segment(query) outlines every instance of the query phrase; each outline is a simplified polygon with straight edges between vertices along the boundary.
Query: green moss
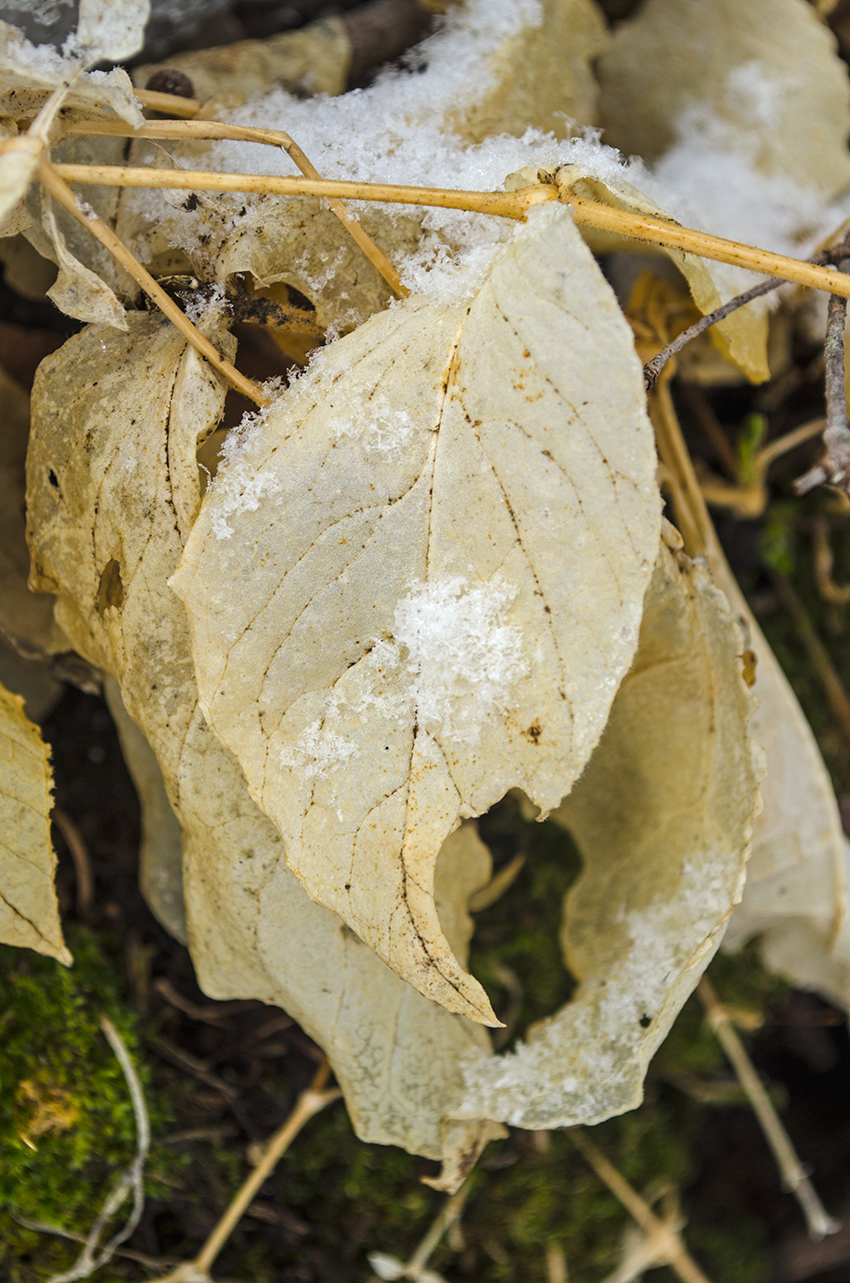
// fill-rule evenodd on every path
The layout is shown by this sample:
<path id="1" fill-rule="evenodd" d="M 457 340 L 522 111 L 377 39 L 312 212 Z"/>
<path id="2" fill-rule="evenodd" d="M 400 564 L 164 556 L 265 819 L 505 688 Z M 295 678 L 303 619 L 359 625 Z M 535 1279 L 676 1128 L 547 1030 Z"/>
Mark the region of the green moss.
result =
<path id="1" fill-rule="evenodd" d="M 68 940 L 76 961 L 71 969 L 26 950 L 0 947 L 0 1159 L 0 1237 L 4 1243 L 9 1280 L 41 1279 L 73 1258 L 80 1248 L 21 1227 L 16 1216 L 86 1233 L 109 1187 L 135 1153 L 136 1131 L 133 1110 L 123 1073 L 99 1026 L 98 1016 L 105 1013 L 118 1029 L 139 1071 L 154 1127 L 162 1123 L 165 1110 L 160 1099 L 151 1097 L 149 1075 L 140 1052 L 135 1016 L 120 1001 L 115 970 L 89 931 L 71 926 Z M 152 1189 L 161 1188 L 153 1164 Z"/>

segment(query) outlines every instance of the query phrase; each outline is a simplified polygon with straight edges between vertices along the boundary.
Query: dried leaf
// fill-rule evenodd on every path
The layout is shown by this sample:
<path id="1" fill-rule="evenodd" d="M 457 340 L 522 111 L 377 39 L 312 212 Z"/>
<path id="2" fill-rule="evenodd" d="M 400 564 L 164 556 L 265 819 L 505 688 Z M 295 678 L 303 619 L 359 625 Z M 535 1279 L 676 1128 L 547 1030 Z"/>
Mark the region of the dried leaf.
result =
<path id="1" fill-rule="evenodd" d="M 747 724 L 753 705 L 741 673 L 741 636 L 724 596 L 712 585 L 706 569 L 663 546 L 647 600 L 636 659 L 616 698 L 602 740 L 577 785 L 552 818 L 571 830 L 583 855 L 584 872 L 566 897 L 562 944 L 567 964 L 580 983 L 571 1003 L 533 1029 L 524 1045 L 499 1057 L 475 1056 L 465 1066 L 467 1089 L 461 1113 L 537 1128 L 595 1122 L 638 1105 L 646 1067 L 718 946 L 733 905 L 740 895 L 758 791 L 758 775 Z"/>
<path id="2" fill-rule="evenodd" d="M 567 794 L 596 745 L 621 678 L 631 662 L 659 534 L 655 461 L 631 334 L 606 283 L 563 207 L 548 206 L 521 228 L 470 305 L 440 306 L 409 300 L 336 343 L 246 436 L 208 492 L 173 585 L 187 606 L 203 707 L 213 727 L 240 760 L 253 795 L 284 836 L 287 860 L 313 897 L 333 909 L 394 969 L 425 995 L 477 1020 L 496 1023 L 483 989 L 457 963 L 441 931 L 433 903 L 433 867 L 440 846 L 462 817 L 482 813 L 516 784 L 545 811 Z"/>
<path id="3" fill-rule="evenodd" d="M 77 66 L 73 59 L 65 58 L 49 46 L 34 47 L 16 28 L 5 22 L 0 22 L 0 116 L 14 121 L 34 116 L 44 104 L 49 93 L 66 81 Z M 127 73 L 118 67 L 107 72 L 77 74 L 63 102 L 66 109 L 72 108 L 94 117 L 120 118 L 135 126 L 143 124 L 143 117 Z"/>
<path id="4" fill-rule="evenodd" d="M 190 947 L 202 988 L 213 998 L 255 997 L 284 1007 L 328 1053 L 360 1137 L 446 1161 L 455 1173 L 491 1130 L 487 1123 L 451 1122 L 449 1116 L 462 1091 L 460 1061 L 471 1049 L 488 1045 L 484 1030 L 424 999 L 389 970 L 336 916 L 312 901 L 286 866 L 279 834 L 251 800 L 239 764 L 213 734 L 199 711 L 185 610 L 166 584 L 183 548 L 175 512 L 191 513 L 198 494 L 194 439 L 215 416 L 197 387 L 219 385 L 170 326 L 156 315 L 128 314 L 129 333 L 91 326 L 42 363 L 36 379 L 28 496 L 33 557 L 40 583 L 59 593 L 58 610 L 79 653 L 117 678 L 123 702 L 156 754 L 169 800 L 183 828 L 183 883 Z M 486 855 L 467 826 L 451 838 L 462 858 L 435 876 L 447 927 L 459 952 L 470 928 L 461 908 L 470 891 L 486 879 Z"/>
<path id="5" fill-rule="evenodd" d="M 48 752 L 37 727 L 23 713 L 23 699 L 0 686 L 0 833 L 0 942 L 33 949 L 70 966 L 72 958 L 63 941 L 53 878 L 56 861 L 50 838 L 50 821 L 52 781 Z"/>

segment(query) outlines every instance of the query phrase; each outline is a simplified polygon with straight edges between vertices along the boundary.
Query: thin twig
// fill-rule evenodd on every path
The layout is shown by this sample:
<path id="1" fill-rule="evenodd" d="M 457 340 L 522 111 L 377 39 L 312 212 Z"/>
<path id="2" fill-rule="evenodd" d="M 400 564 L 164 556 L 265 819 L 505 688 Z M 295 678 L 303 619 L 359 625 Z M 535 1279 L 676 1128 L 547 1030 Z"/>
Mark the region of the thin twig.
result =
<path id="1" fill-rule="evenodd" d="M 76 883 L 76 906 L 79 917 L 85 920 L 89 917 L 94 898 L 94 881 L 88 849 L 77 826 L 63 810 L 55 806 L 51 818 L 62 835 L 73 861 Z"/>
<path id="2" fill-rule="evenodd" d="M 523 221 L 530 207 L 555 199 L 570 206 L 577 224 L 615 233 L 664 248 L 673 248 L 815 289 L 850 297 L 850 281 L 825 267 L 688 228 L 668 220 L 616 209 L 546 184 L 508 192 L 480 192 L 334 180 L 106 165 L 56 164 L 53 171 L 67 182 L 110 186 L 242 192 L 362 200 L 460 209 Z"/>
<path id="3" fill-rule="evenodd" d="M 794 491 L 802 496 L 820 484 L 834 485 L 850 495 L 850 423 L 848 419 L 844 363 L 847 299 L 832 293 L 829 300 L 827 326 L 824 347 L 826 410 L 826 425 L 822 438 L 827 449 L 826 457 L 815 467 L 794 482 Z M 840 271 L 845 272 L 850 265 L 850 259 L 843 259 L 839 264 Z"/>
<path id="4" fill-rule="evenodd" d="M 740 1083 L 746 1093 L 779 1168 L 784 1187 L 795 1195 L 806 1220 L 810 1237 L 820 1239 L 839 1230 L 841 1224 L 826 1212 L 758 1075 L 731 1020 L 708 979 L 703 976 L 696 990 L 707 1013 L 709 1022 L 734 1069 Z"/>
<path id="5" fill-rule="evenodd" d="M 300 1094 L 290 1115 L 270 1139 L 260 1162 L 244 1183 L 225 1211 L 194 1261 L 183 1263 L 168 1275 L 152 1283 L 207 1283 L 212 1265 L 259 1190 L 299 1132 L 310 1119 L 341 1095 L 338 1089 L 324 1089 L 329 1072 L 327 1060 L 318 1069 L 309 1087 Z"/>
<path id="6" fill-rule="evenodd" d="M 40 181 L 53 198 L 60 204 L 105 247 L 192 345 L 236 389 L 260 406 L 269 405 L 269 399 L 259 386 L 239 372 L 233 365 L 220 355 L 212 344 L 192 323 L 179 307 L 137 260 L 106 223 L 94 214 L 87 214 L 82 211 L 74 194 L 57 173 L 54 166 L 42 161 L 39 172 Z"/>
<path id="7" fill-rule="evenodd" d="M 134 1113 L 137 1137 L 136 1155 L 107 1198 L 92 1226 L 77 1262 L 67 1271 L 51 1277 L 48 1283 L 70 1283 L 88 1277 L 112 1258 L 118 1246 L 131 1236 L 140 1220 L 144 1205 L 144 1167 L 150 1143 L 150 1127 L 142 1088 L 126 1047 L 116 1028 L 105 1015 L 101 1015 L 100 1024 L 104 1034 L 119 1062 L 129 1090 Z M 133 1196 L 133 1207 L 123 1227 L 98 1251 L 100 1240 L 109 1223 L 131 1192 Z"/>
<path id="8" fill-rule="evenodd" d="M 19 1224 L 25 1228 L 38 1232 L 48 1234 L 81 1244 L 86 1243 L 86 1237 L 81 1234 L 74 1232 L 36 1220 L 31 1220 L 16 1212 L 12 1212 L 11 1216 Z M 127 1248 L 118 1247 L 113 1254 L 118 1257 L 128 1259 L 152 1269 L 162 1269 L 178 1263 L 174 1258 L 154 1258 Z"/>
<path id="9" fill-rule="evenodd" d="M 180 122 L 168 121 L 150 122 L 142 127 L 134 128 L 121 122 L 75 122 L 67 127 L 66 132 L 72 134 L 121 136 L 157 140 L 233 140 L 274 146 L 285 151 L 302 174 L 309 179 L 320 180 L 321 175 L 296 142 L 284 131 L 235 125 L 218 122 L 189 120 Z M 406 297 L 410 293 L 402 283 L 397 270 L 360 225 L 343 202 L 337 199 L 327 199 L 328 206 L 379 273 L 398 297 Z"/>
<path id="10" fill-rule="evenodd" d="M 406 1263 L 393 1256 L 382 1253 L 370 1253 L 369 1260 L 375 1273 L 382 1278 L 406 1279 L 414 1283 L 424 1283 L 440 1277 L 427 1268 L 428 1261 L 444 1236 L 460 1219 L 465 1204 L 471 1191 L 468 1179 L 455 1193 L 446 1198 L 439 1213 Z"/>
<path id="11" fill-rule="evenodd" d="M 682 1243 L 677 1230 L 657 1217 L 648 1204 L 632 1187 L 592 1141 L 578 1128 L 571 1128 L 567 1134 L 588 1163 L 649 1237 L 658 1239 L 665 1235 L 670 1243 L 666 1262 L 684 1283 L 709 1283 L 707 1277 L 692 1258 Z"/>
<path id="12" fill-rule="evenodd" d="M 565 1253 L 560 1244 L 553 1241 L 547 1246 L 545 1259 L 546 1267 L 547 1283 L 568 1283 L 569 1275 Z"/>
<path id="13" fill-rule="evenodd" d="M 702 317 L 678 335 L 644 366 L 644 380 L 645 388 L 648 392 L 655 384 L 664 366 L 687 345 L 707 329 L 721 321 L 746 304 L 775 290 L 786 282 L 780 278 L 774 278 L 754 286 Z"/>

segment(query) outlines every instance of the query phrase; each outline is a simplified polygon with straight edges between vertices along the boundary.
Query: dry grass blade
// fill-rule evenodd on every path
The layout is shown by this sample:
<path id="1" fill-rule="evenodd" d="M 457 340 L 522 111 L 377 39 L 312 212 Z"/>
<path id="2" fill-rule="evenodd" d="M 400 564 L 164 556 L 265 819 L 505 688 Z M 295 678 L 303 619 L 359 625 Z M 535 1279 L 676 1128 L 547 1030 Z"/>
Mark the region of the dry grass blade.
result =
<path id="1" fill-rule="evenodd" d="M 819 1239 L 838 1231 L 841 1226 L 825 1210 L 760 1079 L 730 1019 L 710 982 L 703 976 L 697 991 L 705 1009 L 710 1023 L 728 1058 L 748 1098 L 778 1165 L 785 1188 L 794 1194 L 805 1217 L 810 1236 Z"/>
<path id="2" fill-rule="evenodd" d="M 600 1178 L 649 1237 L 659 1246 L 653 1253 L 656 1263 L 663 1263 L 659 1252 L 663 1243 L 663 1259 L 684 1283 L 709 1283 L 707 1277 L 689 1254 L 682 1243 L 678 1230 L 672 1223 L 665 1222 L 654 1213 L 647 1202 L 640 1196 L 581 1129 L 573 1128 L 568 1133 L 575 1146 Z"/>
<path id="3" fill-rule="evenodd" d="M 283 131 L 234 125 L 212 121 L 185 120 L 150 122 L 146 126 L 135 129 L 120 122 L 74 122 L 67 127 L 67 133 L 82 135 L 115 136 L 167 141 L 196 140 L 226 140 L 250 142 L 277 147 L 285 151 L 305 177 L 321 181 L 321 175 L 290 135 Z M 399 297 L 406 297 L 409 292 L 402 283 L 398 272 L 379 248 L 360 225 L 341 200 L 329 198 L 327 204 L 379 273 Z"/>
<path id="4" fill-rule="evenodd" d="M 64 183 L 53 166 L 42 161 L 39 172 L 41 183 L 52 197 L 103 244 L 195 349 L 235 388 L 259 406 L 268 405 L 268 398 L 259 386 L 244 376 L 216 351 L 214 347 L 189 320 L 174 301 L 142 266 L 106 223 L 93 214 L 84 213 L 71 189 Z"/>

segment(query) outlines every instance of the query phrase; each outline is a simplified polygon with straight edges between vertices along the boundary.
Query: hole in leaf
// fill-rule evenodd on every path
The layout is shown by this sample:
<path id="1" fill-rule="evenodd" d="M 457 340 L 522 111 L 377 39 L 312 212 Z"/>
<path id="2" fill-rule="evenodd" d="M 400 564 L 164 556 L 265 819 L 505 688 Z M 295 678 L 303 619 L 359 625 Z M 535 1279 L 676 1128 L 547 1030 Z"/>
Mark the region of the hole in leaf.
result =
<path id="1" fill-rule="evenodd" d="M 96 601 L 96 609 L 102 617 L 109 607 L 121 608 L 124 598 L 124 591 L 119 562 L 113 558 L 106 565 L 101 574 Z"/>

